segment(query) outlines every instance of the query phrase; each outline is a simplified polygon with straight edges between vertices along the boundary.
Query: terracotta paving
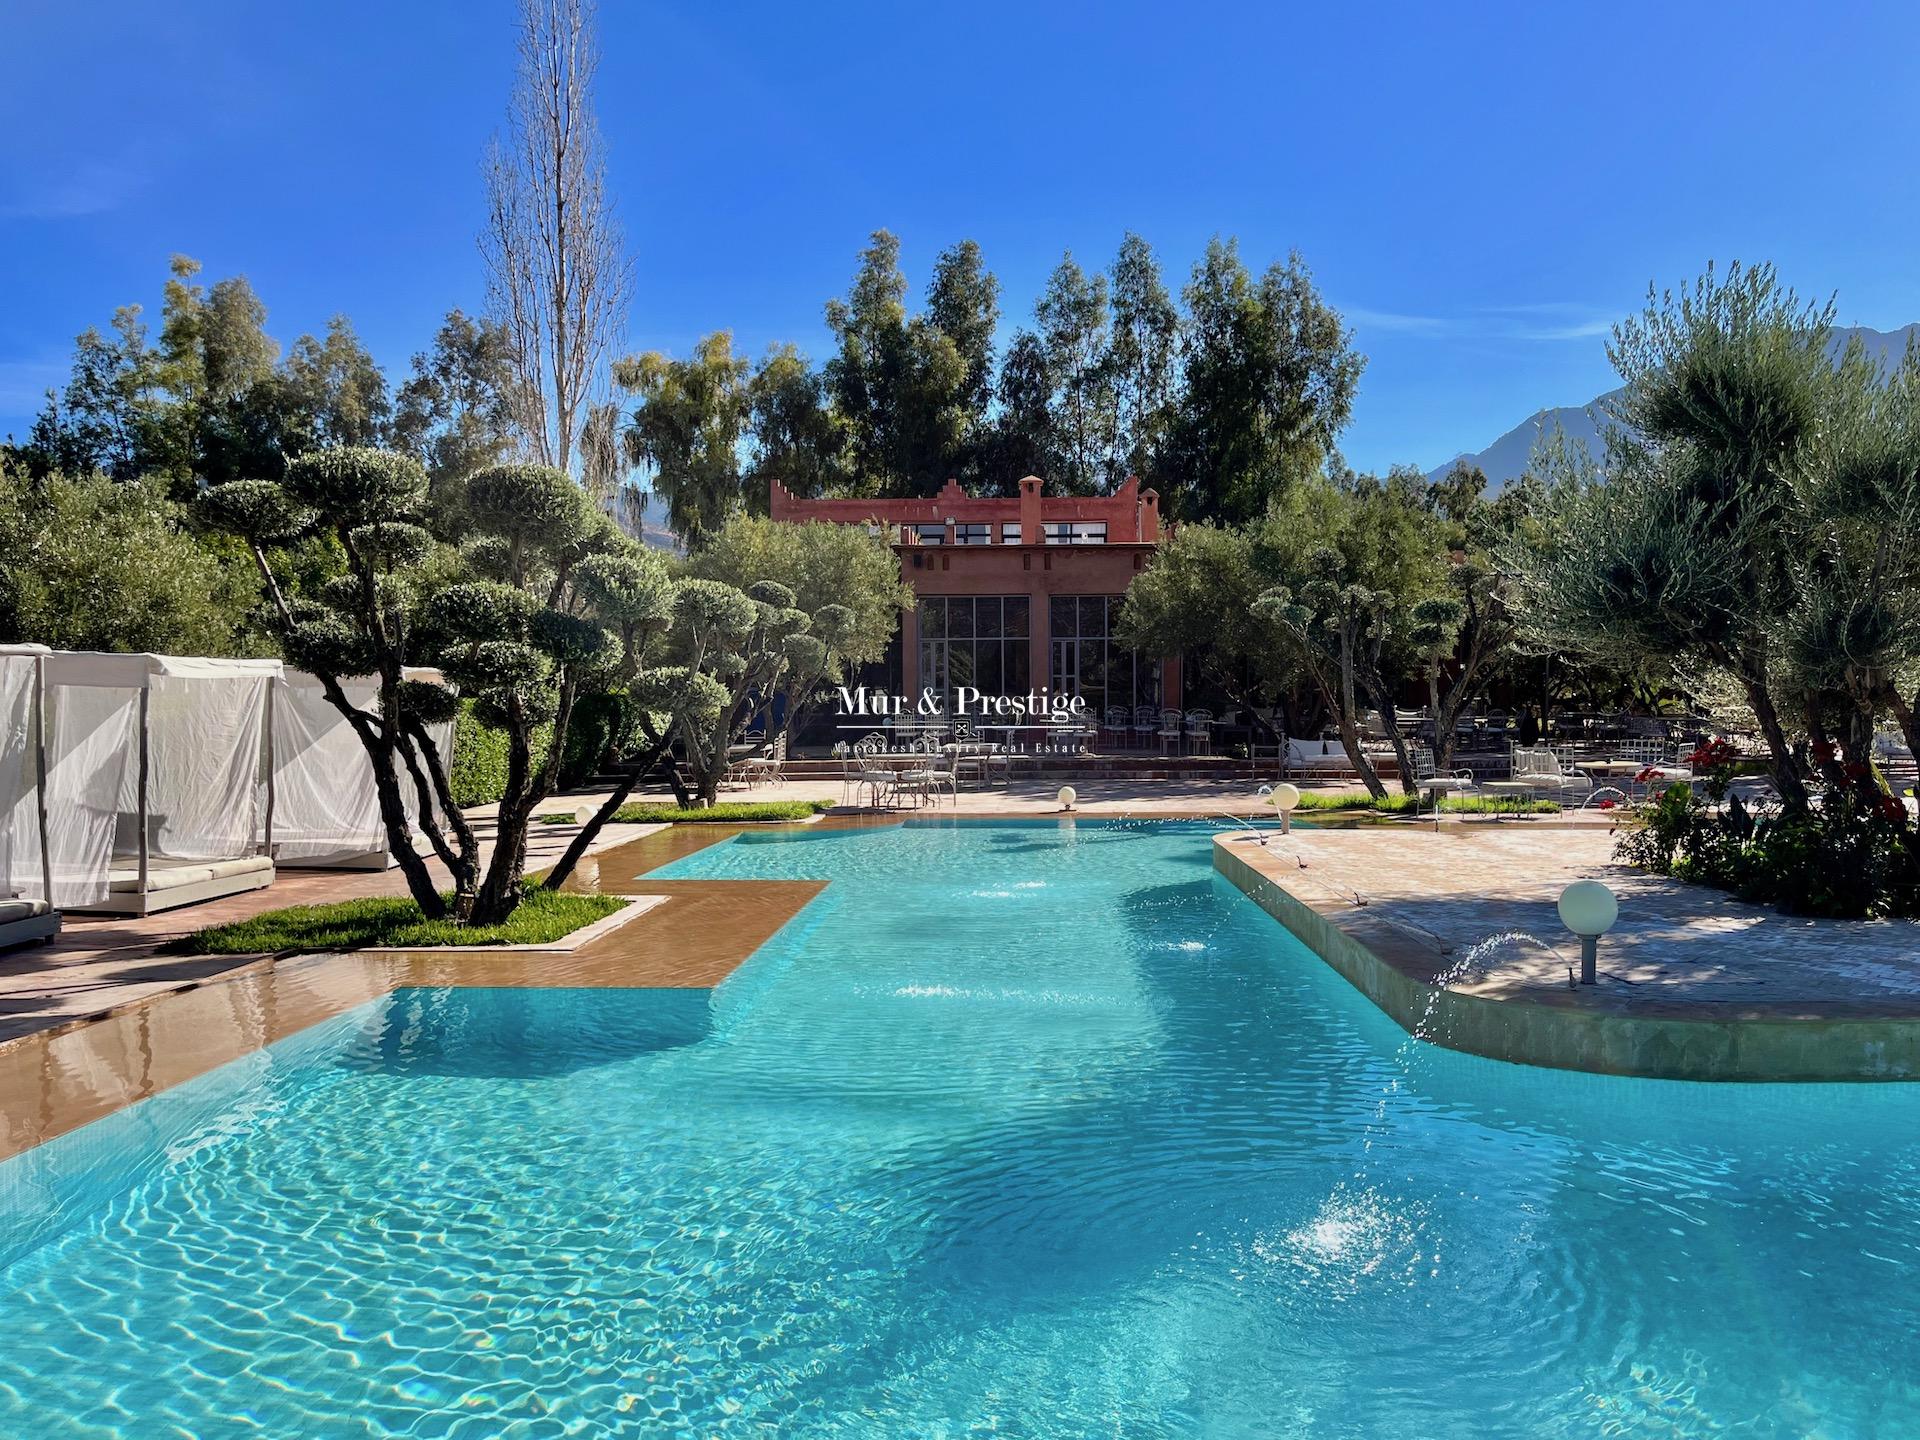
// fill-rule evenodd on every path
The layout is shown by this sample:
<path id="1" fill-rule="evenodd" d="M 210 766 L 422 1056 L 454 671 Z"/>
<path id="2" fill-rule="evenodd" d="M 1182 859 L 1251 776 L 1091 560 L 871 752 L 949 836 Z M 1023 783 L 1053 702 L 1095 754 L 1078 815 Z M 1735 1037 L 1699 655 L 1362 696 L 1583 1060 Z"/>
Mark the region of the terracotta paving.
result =
<path id="1" fill-rule="evenodd" d="M 629 987 L 710 988 L 722 981 L 825 886 L 818 881 L 644 881 L 643 873 L 739 832 L 739 826 L 677 826 L 595 853 L 568 886 L 664 897 L 664 902 L 571 953 L 455 950 L 306 956 L 283 960 L 227 957 L 226 972 L 165 994 L 132 986 L 113 1012 L 91 1022 L 47 1026 L 0 1044 L 0 1160 L 402 987 Z M 856 826 L 875 822 L 852 818 L 818 823 Z"/>
<path id="2" fill-rule="evenodd" d="M 37 1030 L 94 1017 L 130 1003 L 179 990 L 255 964 L 256 956 L 185 957 L 159 953 L 165 942 L 207 928 L 290 906 L 407 893 L 400 871 L 370 872 L 282 869 L 270 887 L 145 917 L 66 915 L 61 933 L 51 946 L 32 945 L 0 952 L 0 1042 Z M 557 858 L 577 829 L 571 825 L 533 827 L 528 849 L 531 869 Z M 604 849 L 665 827 L 608 826 L 595 850 Z M 472 817 L 486 855 L 490 838 L 490 820 L 477 811 Z M 437 860 L 429 865 L 438 880 L 446 877 Z M 554 805 L 572 808 L 580 799 L 570 796 Z"/>

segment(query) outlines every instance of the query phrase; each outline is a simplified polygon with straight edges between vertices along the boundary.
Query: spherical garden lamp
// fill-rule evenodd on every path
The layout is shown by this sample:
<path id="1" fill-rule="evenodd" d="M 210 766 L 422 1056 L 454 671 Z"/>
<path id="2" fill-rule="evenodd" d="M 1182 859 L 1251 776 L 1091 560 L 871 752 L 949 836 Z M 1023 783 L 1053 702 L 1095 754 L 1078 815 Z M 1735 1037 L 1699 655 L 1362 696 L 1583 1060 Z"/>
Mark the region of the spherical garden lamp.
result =
<path id="1" fill-rule="evenodd" d="M 1581 985 L 1597 985 L 1597 940 L 1617 921 L 1619 908 L 1616 896 L 1605 884 L 1594 880 L 1581 880 L 1568 885 L 1560 894 L 1557 910 L 1562 921 L 1581 941 Z"/>
<path id="2" fill-rule="evenodd" d="M 582 803 L 573 813 L 574 822 L 583 827 L 589 823 L 596 812 L 596 806 Z"/>
<path id="3" fill-rule="evenodd" d="M 1061 786 L 1057 796 L 1061 809 L 1069 812 L 1073 810 L 1077 799 L 1077 792 L 1071 785 Z"/>
<path id="4" fill-rule="evenodd" d="M 1273 788 L 1268 801 L 1277 809 L 1280 816 L 1282 833 L 1290 832 L 1290 817 L 1293 810 L 1299 805 L 1301 793 L 1297 786 L 1284 782 Z"/>

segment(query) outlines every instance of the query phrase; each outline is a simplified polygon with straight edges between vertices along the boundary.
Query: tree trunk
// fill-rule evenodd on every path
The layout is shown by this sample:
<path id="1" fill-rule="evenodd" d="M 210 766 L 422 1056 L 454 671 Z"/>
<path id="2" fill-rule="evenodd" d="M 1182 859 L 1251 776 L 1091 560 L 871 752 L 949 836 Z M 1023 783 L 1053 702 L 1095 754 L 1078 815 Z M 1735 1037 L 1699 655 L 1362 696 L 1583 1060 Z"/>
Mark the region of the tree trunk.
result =
<path id="1" fill-rule="evenodd" d="M 1357 725 L 1350 711 L 1340 715 L 1336 722 L 1343 748 L 1357 774 L 1374 800 L 1381 800 L 1387 797 L 1386 787 L 1363 750 Z"/>
<path id="2" fill-rule="evenodd" d="M 508 776 L 502 799 L 497 807 L 494 849 L 486 876 L 476 894 L 471 913 L 471 923 L 481 925 L 500 924 L 518 905 L 523 889 L 525 821 L 522 811 L 524 799 L 531 787 L 529 733 L 532 726 L 517 699 L 510 704 L 508 716 Z"/>
<path id="3" fill-rule="evenodd" d="M 449 757 L 443 757 L 425 726 L 414 720 L 408 727 L 405 738 L 417 746 L 423 763 L 420 767 L 432 787 L 432 795 L 454 836 L 456 851 L 454 859 L 447 860 L 454 887 L 454 912 L 456 920 L 466 923 L 480 877 L 479 847 L 474 831 L 454 798 L 448 778 Z M 430 816 L 431 810 L 424 797 L 422 801 L 422 816 Z"/>
<path id="4" fill-rule="evenodd" d="M 1743 689 L 1769 748 L 1771 778 L 1785 805 L 1791 812 L 1806 813 L 1810 804 L 1808 793 L 1797 769 L 1776 708 L 1763 679 L 1757 680 L 1741 674 Z"/>
<path id="5" fill-rule="evenodd" d="M 577 833 L 560 859 L 548 873 L 544 883 L 548 888 L 557 889 L 564 883 L 604 827 L 625 803 L 638 782 L 659 765 L 664 758 L 669 762 L 667 741 L 659 740 L 654 743 L 644 757 L 628 769 L 619 784 L 584 827 Z"/>
<path id="6" fill-rule="evenodd" d="M 1369 665 L 1364 678 L 1366 693 L 1380 715 L 1395 757 L 1403 793 L 1409 795 L 1417 794 L 1414 769 L 1404 738 L 1400 733 L 1397 721 L 1397 712 L 1390 690 L 1383 677 Z"/>
<path id="7" fill-rule="evenodd" d="M 428 919 L 442 919 L 448 914 L 448 907 L 426 864 L 414 850 L 412 835 L 394 766 L 395 748 L 384 743 L 368 749 L 389 852 L 396 860 L 406 882 L 410 896 Z"/>

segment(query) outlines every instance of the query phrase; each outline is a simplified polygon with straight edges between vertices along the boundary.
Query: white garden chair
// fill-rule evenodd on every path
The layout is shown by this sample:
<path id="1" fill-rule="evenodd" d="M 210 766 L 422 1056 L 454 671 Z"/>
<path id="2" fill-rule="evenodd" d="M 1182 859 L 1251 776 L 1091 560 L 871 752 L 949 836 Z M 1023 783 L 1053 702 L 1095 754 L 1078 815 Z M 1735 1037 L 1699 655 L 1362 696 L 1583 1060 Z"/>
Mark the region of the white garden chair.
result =
<path id="1" fill-rule="evenodd" d="M 1211 753 L 1211 732 L 1214 723 L 1212 713 L 1205 709 L 1191 709 L 1186 712 L 1184 719 L 1184 731 L 1188 752 L 1194 754 Z"/>
<path id="2" fill-rule="evenodd" d="M 1432 797 L 1435 819 L 1438 824 L 1444 796 L 1474 789 L 1477 782 L 1472 770 L 1461 768 L 1443 774 L 1438 771 L 1432 750 L 1422 743 L 1412 748 L 1411 755 L 1414 771 L 1416 793 Z"/>

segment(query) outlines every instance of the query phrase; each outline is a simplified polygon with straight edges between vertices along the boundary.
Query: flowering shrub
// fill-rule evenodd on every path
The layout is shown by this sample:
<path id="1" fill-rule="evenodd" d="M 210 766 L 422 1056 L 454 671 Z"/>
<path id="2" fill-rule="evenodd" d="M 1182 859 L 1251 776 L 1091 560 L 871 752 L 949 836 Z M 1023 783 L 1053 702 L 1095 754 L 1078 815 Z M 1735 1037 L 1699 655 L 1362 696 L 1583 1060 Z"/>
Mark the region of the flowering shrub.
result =
<path id="1" fill-rule="evenodd" d="M 1689 756 L 1701 788 L 1674 783 L 1646 809 L 1644 826 L 1622 837 L 1615 850 L 1620 859 L 1652 872 L 1727 890 L 1750 902 L 1771 904 L 1790 913 L 1839 918 L 1920 915 L 1920 844 L 1901 801 L 1890 793 L 1828 787 L 1817 792 L 1811 809 L 1804 815 L 1759 815 L 1729 792 L 1731 778 L 1730 746 L 1720 751 L 1715 741 Z"/>

